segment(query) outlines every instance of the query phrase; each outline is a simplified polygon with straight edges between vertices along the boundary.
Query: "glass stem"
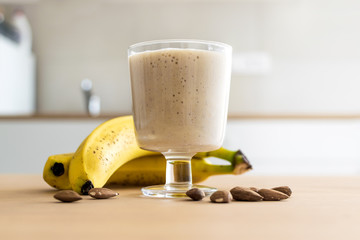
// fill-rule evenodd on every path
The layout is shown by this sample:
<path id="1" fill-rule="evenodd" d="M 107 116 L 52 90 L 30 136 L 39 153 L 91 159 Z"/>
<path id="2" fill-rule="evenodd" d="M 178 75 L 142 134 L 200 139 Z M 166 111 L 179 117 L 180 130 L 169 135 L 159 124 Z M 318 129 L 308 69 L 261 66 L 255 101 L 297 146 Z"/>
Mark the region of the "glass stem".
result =
<path id="1" fill-rule="evenodd" d="M 191 162 L 191 158 L 196 154 L 189 154 L 163 153 L 166 159 L 166 188 L 170 189 L 175 188 L 190 188 L 192 184 Z"/>

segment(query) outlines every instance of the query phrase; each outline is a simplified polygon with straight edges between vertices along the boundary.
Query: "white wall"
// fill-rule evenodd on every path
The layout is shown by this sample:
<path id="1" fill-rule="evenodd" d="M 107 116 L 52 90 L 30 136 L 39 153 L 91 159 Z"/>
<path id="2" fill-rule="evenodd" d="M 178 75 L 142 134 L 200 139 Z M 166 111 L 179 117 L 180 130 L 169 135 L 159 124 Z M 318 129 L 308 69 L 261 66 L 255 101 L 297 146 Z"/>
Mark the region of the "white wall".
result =
<path id="1" fill-rule="evenodd" d="M 230 113 L 237 114 L 360 114 L 360 108 L 360 80 L 360 55 L 358 23 L 360 22 L 360 1 L 350 0 L 314 0 L 202 1 L 163 1 L 67 0 L 40 0 L 33 4 L 25 6 L 34 30 L 34 48 L 38 61 L 38 105 L 40 113 L 85 113 L 83 99 L 79 89 L 80 81 L 86 77 L 93 80 L 96 93 L 101 97 L 103 113 L 130 112 L 131 106 L 129 80 L 127 64 L 127 47 L 133 43 L 146 40 L 169 38 L 191 38 L 221 41 L 231 44 L 237 53 L 260 51 L 270 54 L 272 60 L 272 72 L 264 76 L 233 76 L 230 100 Z"/>

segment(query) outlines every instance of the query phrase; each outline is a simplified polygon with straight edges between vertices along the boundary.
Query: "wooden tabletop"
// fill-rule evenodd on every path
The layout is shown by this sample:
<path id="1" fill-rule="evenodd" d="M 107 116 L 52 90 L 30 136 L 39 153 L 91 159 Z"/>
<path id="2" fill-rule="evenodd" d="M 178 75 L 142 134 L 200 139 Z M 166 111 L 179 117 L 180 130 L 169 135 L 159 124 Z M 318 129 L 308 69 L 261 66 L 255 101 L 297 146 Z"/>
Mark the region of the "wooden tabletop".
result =
<path id="1" fill-rule="evenodd" d="M 359 225 L 360 221 L 360 177 L 316 177 L 232 176 L 219 176 L 210 178 L 205 184 L 228 190 L 235 186 L 251 186 L 268 188 L 283 185 L 288 185 L 292 188 L 293 194 L 289 199 L 279 202 L 232 202 L 228 204 L 219 204 L 209 203 L 209 197 L 200 202 L 196 202 L 185 199 L 153 199 L 142 197 L 139 188 L 116 189 L 121 193 L 117 198 L 102 200 L 96 200 L 86 196 L 80 201 L 72 203 L 60 203 L 52 197 L 56 191 L 47 186 L 40 176 L 12 175 L 0 175 L 0 239 L 99 239 L 103 240 L 112 239 L 165 239 L 169 240 L 178 239 L 235 239 L 268 240 L 327 239 L 360 239 Z"/>

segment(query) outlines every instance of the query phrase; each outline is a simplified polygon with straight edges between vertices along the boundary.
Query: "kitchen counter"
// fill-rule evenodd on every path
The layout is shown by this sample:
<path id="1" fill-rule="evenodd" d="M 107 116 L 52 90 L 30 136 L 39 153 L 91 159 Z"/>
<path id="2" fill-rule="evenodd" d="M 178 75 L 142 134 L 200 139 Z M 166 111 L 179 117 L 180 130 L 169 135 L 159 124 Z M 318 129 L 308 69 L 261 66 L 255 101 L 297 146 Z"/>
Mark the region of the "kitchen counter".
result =
<path id="1" fill-rule="evenodd" d="M 205 184 L 228 190 L 237 185 L 241 186 L 272 187 L 283 185 L 287 185 L 292 188 L 293 194 L 289 199 L 279 202 L 232 202 L 228 204 L 219 204 L 209 203 L 209 197 L 200 202 L 196 202 L 186 199 L 153 199 L 142 197 L 138 188 L 112 188 L 118 190 L 120 195 L 115 198 L 104 200 L 95 200 L 86 195 L 82 201 L 71 203 L 62 203 L 52 198 L 56 190 L 50 188 L 42 179 L 40 175 L 0 175 L 0 225 L 1 239 L 172 239 L 268 239 L 292 239 L 327 239 L 360 239 L 360 233 L 358 226 L 360 219 L 360 176 L 336 177 L 297 177 L 255 176 L 219 176 L 210 178 Z"/>

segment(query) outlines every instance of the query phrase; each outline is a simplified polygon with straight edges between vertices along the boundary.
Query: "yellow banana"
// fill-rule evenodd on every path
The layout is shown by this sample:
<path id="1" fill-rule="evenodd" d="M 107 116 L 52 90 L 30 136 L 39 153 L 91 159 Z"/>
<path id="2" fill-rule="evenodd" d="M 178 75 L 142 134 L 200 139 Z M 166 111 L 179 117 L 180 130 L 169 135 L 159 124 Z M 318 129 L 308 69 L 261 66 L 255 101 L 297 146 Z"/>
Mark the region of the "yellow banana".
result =
<path id="1" fill-rule="evenodd" d="M 154 152 L 146 151 L 139 148 L 136 141 L 132 116 L 124 116 L 109 120 L 97 127 L 81 144 L 70 161 L 68 174 L 71 187 L 74 191 L 83 194 L 87 194 L 90 189 L 94 187 L 103 187 L 110 177 L 119 167 L 132 159 L 147 155 L 155 154 Z"/>
<path id="2" fill-rule="evenodd" d="M 193 183 L 197 183 L 203 181 L 209 177 L 209 176 L 223 174 L 240 174 L 252 168 L 245 156 L 239 151 L 231 151 L 224 148 L 219 149 L 214 151 L 201 153 L 196 154 L 191 162 L 192 166 L 192 171 Z M 139 185 L 143 186 L 147 185 L 162 184 L 165 182 L 165 170 L 166 160 L 161 154 L 157 153 L 152 156 L 147 156 L 134 159 L 119 167 L 106 183 L 109 184 L 113 184 L 133 186 Z M 44 179 L 49 185 L 59 189 L 72 189 L 68 179 L 68 167 L 73 155 L 74 154 L 61 154 L 50 156 L 48 159 L 44 169 Z M 221 158 L 229 162 L 231 165 L 213 165 L 205 159 L 207 157 L 214 157 Z"/>
<path id="3" fill-rule="evenodd" d="M 151 156 L 146 156 L 135 159 L 121 166 L 110 178 L 106 184 L 113 184 L 125 186 L 143 186 L 163 184 L 165 183 L 166 161 L 162 155 L 155 155 Z M 216 165 L 201 157 L 194 157 L 191 162 L 192 170 L 192 183 L 199 183 L 211 176 L 225 174 L 240 174 L 252 168 L 246 160 L 238 158 L 236 164 Z"/>
<path id="4" fill-rule="evenodd" d="M 155 155 L 159 155 L 159 153 L 143 150 L 138 147 L 136 140 L 132 116 L 125 116 L 109 120 L 97 127 L 81 144 L 74 154 L 56 155 L 49 157 L 48 161 L 45 166 L 43 175 L 46 182 L 50 185 L 60 189 L 72 189 L 77 192 L 83 194 L 87 194 L 90 189 L 94 187 L 103 187 L 116 170 L 120 167 L 133 159 L 144 156 Z M 238 173 L 251 167 L 244 155 L 239 152 L 234 152 L 222 148 L 218 150 L 206 153 L 199 153 L 197 157 L 206 157 L 211 156 L 223 158 L 232 161 L 232 165 Z"/>
<path id="5" fill-rule="evenodd" d="M 66 153 L 68 154 L 63 154 L 53 155 L 49 157 L 44 167 L 43 174 L 43 178 L 49 185 L 58 189 L 62 189 L 63 190 L 68 189 L 72 189 L 69 181 L 68 172 L 70 161 L 75 153 Z"/>

